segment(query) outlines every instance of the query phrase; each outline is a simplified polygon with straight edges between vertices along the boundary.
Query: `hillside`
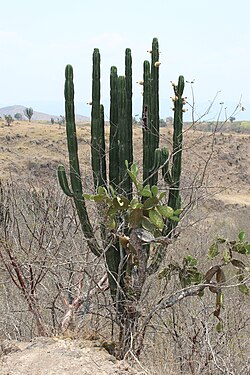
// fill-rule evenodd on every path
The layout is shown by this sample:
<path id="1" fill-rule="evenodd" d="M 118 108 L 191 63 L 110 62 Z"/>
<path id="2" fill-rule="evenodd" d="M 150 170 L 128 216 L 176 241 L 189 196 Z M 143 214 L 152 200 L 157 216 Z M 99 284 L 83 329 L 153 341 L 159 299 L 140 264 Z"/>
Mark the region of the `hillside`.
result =
<path id="1" fill-rule="evenodd" d="M 178 375 L 178 355 L 185 359 L 200 354 L 199 361 L 207 360 L 202 351 L 207 344 L 207 337 L 213 340 L 213 349 L 225 362 L 237 370 L 231 374 L 248 374 L 246 366 L 247 346 L 249 342 L 249 296 L 240 296 L 230 289 L 226 293 L 226 309 L 221 314 L 225 323 L 225 334 L 214 336 L 214 295 L 206 296 L 208 314 L 201 300 L 194 299 L 177 304 L 175 308 L 168 311 L 162 311 L 149 328 L 145 341 L 145 353 L 140 360 L 144 369 L 131 365 L 116 360 L 105 351 L 105 343 L 113 339 L 109 333 L 110 306 L 107 293 L 92 300 L 86 311 L 82 309 L 76 317 L 75 325 L 76 339 L 72 340 L 68 337 L 36 338 L 35 325 L 19 291 L 12 284 L 2 264 L 1 286 L 4 293 L 0 293 L 0 375 L 76 374 L 87 375 L 103 374 Z M 83 242 L 80 227 L 75 227 L 75 218 L 71 214 L 71 204 L 59 188 L 56 171 L 59 164 L 64 164 L 68 171 L 68 158 L 66 136 L 64 126 L 25 121 L 15 122 L 9 127 L 0 120 L 0 181 L 8 194 L 8 205 L 14 200 L 13 210 L 20 209 L 14 205 L 21 203 L 22 210 L 16 215 L 20 220 L 7 221 L 11 225 L 17 225 L 20 238 L 12 228 L 8 233 L 14 244 L 20 240 L 17 254 L 24 265 L 22 255 L 29 251 L 29 265 L 34 263 L 34 270 L 40 270 L 37 266 L 43 261 L 49 271 L 44 278 L 37 296 L 42 307 L 42 314 L 50 328 L 55 321 L 56 326 L 67 309 L 64 303 L 64 291 L 72 290 L 73 296 L 78 294 L 79 270 L 86 269 L 82 292 L 89 291 L 89 276 L 93 273 L 98 281 L 100 271 L 98 263 L 93 264 Z M 234 239 L 242 229 L 249 237 L 250 231 L 249 215 L 250 191 L 249 134 L 201 132 L 190 129 L 184 132 L 183 154 L 182 199 L 190 208 L 180 225 L 180 235 L 174 245 L 169 248 L 166 263 L 178 261 L 182 255 L 191 254 L 200 259 L 201 267 L 208 268 L 207 252 L 210 244 L 216 237 Z M 92 193 L 92 180 L 90 146 L 90 125 L 80 123 L 77 127 L 79 157 L 84 192 Z M 154 307 L 154 302 L 161 299 L 167 285 L 159 277 L 151 280 L 151 291 L 140 305 L 146 316 Z M 135 158 L 140 170 L 142 163 L 142 129 L 138 125 L 134 129 L 134 148 Z M 172 130 L 168 127 L 161 129 L 161 145 L 171 149 Z M 21 227 L 21 215 L 25 214 L 27 207 L 27 219 L 32 219 L 32 226 Z M 46 221 L 35 215 L 37 222 L 33 229 L 33 217 L 38 203 L 40 212 L 46 215 Z M 175 328 L 178 335 L 171 336 L 172 316 L 179 321 Z M 200 327 L 199 319 L 202 323 L 197 342 L 193 343 L 193 330 Z M 203 321 L 210 327 L 208 333 L 204 334 Z M 91 220 L 97 228 L 98 222 L 93 214 Z M 175 337 L 181 343 L 180 347 L 174 344 Z M 71 283 L 72 264 L 75 273 Z M 90 214 L 97 213 L 88 205 Z M 109 130 L 106 125 L 107 147 Z M 169 291 L 176 286 L 168 283 Z M 40 235 L 33 237 L 33 230 Z M 225 340 L 226 346 L 222 345 L 220 340 Z M 40 250 L 36 253 L 37 244 Z M 207 362 L 212 363 L 210 356 Z M 108 312 L 105 319 L 106 306 Z"/>
<path id="2" fill-rule="evenodd" d="M 21 105 L 14 105 L 12 106 L 11 106 L 0 108 L 0 117 L 2 117 L 5 115 L 11 115 L 13 118 L 16 113 L 20 113 L 23 117 L 24 121 L 26 118 L 23 113 L 26 107 Z M 55 121 L 61 116 L 59 115 L 53 115 L 40 112 L 34 110 L 34 115 L 33 113 L 32 120 L 35 121 L 48 121 L 50 122 L 52 117 Z M 80 115 L 76 115 L 76 121 L 79 122 L 89 122 L 89 118 L 85 116 Z"/>

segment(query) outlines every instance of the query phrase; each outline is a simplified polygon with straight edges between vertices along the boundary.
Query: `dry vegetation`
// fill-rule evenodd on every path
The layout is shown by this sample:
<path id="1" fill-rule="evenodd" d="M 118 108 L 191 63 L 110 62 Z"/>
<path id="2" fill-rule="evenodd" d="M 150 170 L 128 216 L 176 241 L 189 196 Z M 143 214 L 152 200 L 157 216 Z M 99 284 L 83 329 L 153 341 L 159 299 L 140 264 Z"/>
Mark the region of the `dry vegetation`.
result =
<path id="1" fill-rule="evenodd" d="M 57 185 L 56 170 L 59 163 L 67 164 L 65 128 L 48 124 L 21 122 L 10 126 L 0 125 L 0 164 L 2 185 L 5 193 L 4 204 L 9 206 L 11 219 L 8 223 L 8 233 L 1 233 L 13 248 L 16 259 L 22 266 L 24 280 L 28 283 L 30 279 L 37 280 L 34 290 L 36 306 L 49 335 L 57 335 L 59 325 L 69 306 L 80 293 L 85 299 L 76 318 L 75 325 L 71 328 L 79 338 L 98 338 L 102 346 L 112 352 L 112 330 L 115 336 L 114 313 L 110 307 L 110 301 L 107 293 L 94 295 L 91 301 L 88 296 L 102 275 L 102 266 L 88 253 L 71 202 L 62 193 Z M 241 229 L 250 235 L 249 209 L 250 203 L 250 191 L 249 134 L 217 133 L 203 133 L 190 129 L 185 131 L 184 144 L 184 166 L 182 188 L 182 196 L 188 208 L 187 213 L 180 225 L 180 235 L 177 241 L 171 246 L 165 263 L 171 260 L 180 260 L 183 255 L 192 254 L 200 259 L 201 268 L 208 268 L 206 254 L 210 244 L 219 236 L 235 239 Z M 214 297 L 207 294 L 205 299 L 194 298 L 180 303 L 165 311 L 161 311 L 154 316 L 147 330 L 144 353 L 140 359 L 144 374 L 192 374 L 199 375 L 220 374 L 247 375 L 250 370 L 249 356 L 249 297 L 238 293 L 236 289 L 228 288 L 225 293 L 225 309 L 222 313 L 224 331 L 217 335 L 214 330 Z M 14 273 L 13 279 L 4 264 L 5 256 L 0 265 L 0 339 L 30 340 L 38 334 L 37 326 L 32 310 L 28 308 L 20 282 Z M 90 192 L 92 184 L 90 166 L 90 127 L 85 124 L 78 126 L 79 152 L 86 192 Z M 151 278 L 145 289 L 142 310 L 147 314 L 166 291 L 166 281 Z M 139 158 L 141 147 L 141 130 L 138 126 L 134 131 L 134 147 L 139 167 L 143 161 Z M 161 142 L 170 147 L 171 130 L 163 128 Z M 167 287 L 169 294 L 177 290 L 180 286 L 171 281 Z M 92 211 L 93 220 L 98 228 L 97 214 Z M 117 374 L 130 373 L 122 369 L 117 368 Z"/>

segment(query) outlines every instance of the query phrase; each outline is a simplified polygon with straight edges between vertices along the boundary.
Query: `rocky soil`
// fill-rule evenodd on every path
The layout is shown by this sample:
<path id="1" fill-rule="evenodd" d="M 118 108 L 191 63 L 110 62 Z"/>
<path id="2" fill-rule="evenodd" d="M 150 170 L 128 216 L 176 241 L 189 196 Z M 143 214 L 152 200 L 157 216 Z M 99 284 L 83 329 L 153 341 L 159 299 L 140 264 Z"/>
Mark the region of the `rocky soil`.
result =
<path id="1" fill-rule="evenodd" d="M 37 338 L 30 342 L 0 341 L 1 354 L 0 361 L 0 375 L 68 375 L 66 374 L 78 375 L 146 375 L 146 372 L 140 371 L 123 361 L 118 361 L 106 351 L 98 341 L 75 340 L 70 339 L 50 338 Z"/>

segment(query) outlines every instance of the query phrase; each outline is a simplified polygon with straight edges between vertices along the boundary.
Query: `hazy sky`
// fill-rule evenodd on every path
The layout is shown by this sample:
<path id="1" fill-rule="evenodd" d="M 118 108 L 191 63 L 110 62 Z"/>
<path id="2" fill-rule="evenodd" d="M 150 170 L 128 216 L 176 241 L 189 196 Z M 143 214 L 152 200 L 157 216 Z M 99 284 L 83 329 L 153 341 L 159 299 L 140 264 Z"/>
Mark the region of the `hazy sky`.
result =
<path id="1" fill-rule="evenodd" d="M 172 93 L 170 81 L 177 81 L 178 75 L 183 74 L 187 81 L 195 80 L 194 89 L 198 114 L 220 90 L 221 91 L 214 107 L 210 114 L 210 118 L 215 116 L 219 109 L 219 102 L 224 102 L 229 112 L 238 104 L 241 97 L 242 103 L 247 110 L 237 115 L 238 119 L 250 119 L 250 0 L 231 1 L 227 0 L 150 0 L 108 0 L 104 1 L 92 0 L 9 0 L 1 2 L 0 43 L 0 107 L 18 104 L 32 107 L 36 110 L 58 115 L 64 113 L 63 94 L 65 64 L 72 63 L 74 70 L 77 113 L 90 115 L 90 108 L 85 104 L 91 97 L 91 77 L 92 53 L 94 48 L 99 48 L 101 54 L 102 100 L 105 105 L 109 97 L 109 72 L 112 65 L 118 66 L 118 74 L 124 74 L 124 52 L 126 47 L 132 48 L 135 105 L 134 114 L 140 110 L 141 88 L 135 83 L 142 78 L 142 62 L 150 57 L 146 50 L 150 49 L 153 37 L 158 37 L 161 54 L 160 79 L 161 117 L 171 116 L 171 102 L 169 98 Z M 190 84 L 186 86 L 186 94 L 191 102 Z M 105 112 L 108 118 L 108 106 Z"/>

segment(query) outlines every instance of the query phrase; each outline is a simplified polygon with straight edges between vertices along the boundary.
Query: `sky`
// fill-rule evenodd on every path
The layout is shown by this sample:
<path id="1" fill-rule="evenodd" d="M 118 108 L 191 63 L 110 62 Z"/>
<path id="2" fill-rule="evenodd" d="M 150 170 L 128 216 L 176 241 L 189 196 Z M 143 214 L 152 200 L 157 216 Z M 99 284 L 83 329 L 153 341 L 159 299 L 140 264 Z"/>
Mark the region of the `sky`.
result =
<path id="1" fill-rule="evenodd" d="M 189 83 L 194 80 L 194 84 L 186 83 L 185 94 L 189 103 L 195 102 L 195 117 L 201 116 L 216 96 L 215 101 L 206 119 L 215 119 L 220 111 L 222 117 L 230 116 L 238 105 L 245 107 L 245 111 L 236 112 L 236 118 L 240 120 L 250 120 L 250 0 L 231 1 L 225 0 L 181 0 L 177 1 L 161 0 L 115 0 L 66 0 L 9 0 L 1 2 L 0 39 L 0 107 L 16 105 L 32 106 L 34 110 L 56 115 L 64 114 L 64 101 L 63 94 L 65 65 L 72 64 L 74 72 L 76 113 L 90 116 L 90 107 L 86 104 L 91 98 L 92 53 L 94 48 L 99 48 L 101 55 L 101 95 L 107 120 L 109 109 L 109 72 L 112 65 L 117 66 L 119 75 L 124 75 L 124 57 L 126 47 L 131 48 L 133 61 L 133 81 L 134 115 L 140 115 L 141 107 L 141 86 L 135 83 L 142 79 L 142 68 L 144 60 L 150 59 L 149 51 L 154 37 L 158 38 L 160 50 L 160 116 L 164 118 L 172 115 L 171 104 L 172 87 L 170 81 L 176 81 L 181 73 Z M 191 107 L 187 116 L 191 116 Z"/>

